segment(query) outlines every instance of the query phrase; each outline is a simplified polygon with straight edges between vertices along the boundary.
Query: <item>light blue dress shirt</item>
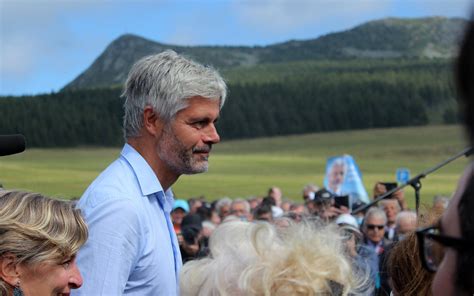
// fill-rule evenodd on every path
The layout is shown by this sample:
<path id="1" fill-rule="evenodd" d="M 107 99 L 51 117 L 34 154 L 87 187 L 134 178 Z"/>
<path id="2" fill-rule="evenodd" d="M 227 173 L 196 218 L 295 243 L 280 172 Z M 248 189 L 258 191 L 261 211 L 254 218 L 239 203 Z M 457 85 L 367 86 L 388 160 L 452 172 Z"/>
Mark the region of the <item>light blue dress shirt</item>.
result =
<path id="1" fill-rule="evenodd" d="M 173 229 L 170 214 L 174 200 L 171 190 L 164 192 L 159 180 L 144 158 L 131 145 L 125 144 L 120 157 L 96 178 L 78 202 L 89 228 L 89 239 L 79 252 L 77 262 L 84 280 L 83 286 L 71 294 L 92 296 L 101 295 L 178 295 L 178 276 L 182 263 L 177 239 Z"/>

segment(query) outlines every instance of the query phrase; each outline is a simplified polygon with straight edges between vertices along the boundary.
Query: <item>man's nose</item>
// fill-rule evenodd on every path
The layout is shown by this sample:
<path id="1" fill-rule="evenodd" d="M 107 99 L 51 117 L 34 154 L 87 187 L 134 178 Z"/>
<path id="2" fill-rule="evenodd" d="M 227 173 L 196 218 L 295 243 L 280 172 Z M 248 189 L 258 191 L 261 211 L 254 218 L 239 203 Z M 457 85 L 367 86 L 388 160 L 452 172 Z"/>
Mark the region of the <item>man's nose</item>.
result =
<path id="1" fill-rule="evenodd" d="M 203 141 L 207 143 L 216 143 L 220 142 L 220 137 L 214 124 L 213 123 L 209 125 L 204 132 L 204 134 Z"/>

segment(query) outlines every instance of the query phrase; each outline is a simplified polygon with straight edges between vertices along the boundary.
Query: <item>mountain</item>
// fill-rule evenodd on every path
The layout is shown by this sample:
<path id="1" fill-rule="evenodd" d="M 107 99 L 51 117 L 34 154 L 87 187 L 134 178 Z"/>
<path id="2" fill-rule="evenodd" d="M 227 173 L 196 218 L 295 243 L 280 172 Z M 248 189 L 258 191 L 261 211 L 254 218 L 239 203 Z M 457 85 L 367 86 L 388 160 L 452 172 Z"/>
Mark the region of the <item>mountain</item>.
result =
<path id="1" fill-rule="evenodd" d="M 359 58 L 449 58 L 454 56 L 457 50 L 457 45 L 466 21 L 459 18 L 430 17 L 414 19 L 388 18 L 365 23 L 349 30 L 325 35 L 315 39 L 299 41 L 295 40 L 267 46 L 179 46 L 160 43 L 130 34 L 124 35 L 113 41 L 93 63 L 90 67 L 62 89 L 67 90 L 109 87 L 123 84 L 132 65 L 143 56 L 157 53 L 169 48 L 191 57 L 202 63 L 212 65 L 220 70 L 244 66 L 247 67 L 261 64 L 311 60 Z"/>

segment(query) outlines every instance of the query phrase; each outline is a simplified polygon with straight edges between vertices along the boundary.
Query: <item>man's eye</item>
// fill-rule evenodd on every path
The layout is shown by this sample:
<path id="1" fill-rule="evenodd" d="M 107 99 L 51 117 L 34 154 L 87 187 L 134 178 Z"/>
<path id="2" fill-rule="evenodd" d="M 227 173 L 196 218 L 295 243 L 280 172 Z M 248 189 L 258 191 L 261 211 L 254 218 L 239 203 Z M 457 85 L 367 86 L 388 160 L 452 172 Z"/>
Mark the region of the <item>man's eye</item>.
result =
<path id="1" fill-rule="evenodd" d="M 199 122 L 194 122 L 193 125 L 194 127 L 199 128 L 203 128 L 206 124 L 208 122 L 204 121 L 197 121 Z"/>

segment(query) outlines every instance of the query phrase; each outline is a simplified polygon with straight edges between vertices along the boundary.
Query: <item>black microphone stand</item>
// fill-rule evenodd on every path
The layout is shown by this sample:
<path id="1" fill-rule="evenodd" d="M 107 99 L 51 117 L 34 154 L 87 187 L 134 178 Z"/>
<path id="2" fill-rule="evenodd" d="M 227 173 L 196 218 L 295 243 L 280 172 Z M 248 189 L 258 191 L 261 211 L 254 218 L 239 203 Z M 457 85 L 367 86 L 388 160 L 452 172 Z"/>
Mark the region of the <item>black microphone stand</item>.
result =
<path id="1" fill-rule="evenodd" d="M 446 160 L 440 163 L 434 167 L 427 170 L 419 174 L 413 178 L 393 189 L 381 195 L 376 197 L 373 201 L 368 204 L 359 207 L 351 212 L 351 214 L 356 214 L 367 209 L 371 207 L 380 201 L 387 198 L 392 194 L 408 185 L 410 185 L 414 188 L 415 192 L 416 213 L 418 215 L 420 199 L 420 190 L 422 185 L 420 180 L 435 171 L 458 158 L 462 156 L 470 156 L 474 151 L 473 147 L 469 147 Z"/>

